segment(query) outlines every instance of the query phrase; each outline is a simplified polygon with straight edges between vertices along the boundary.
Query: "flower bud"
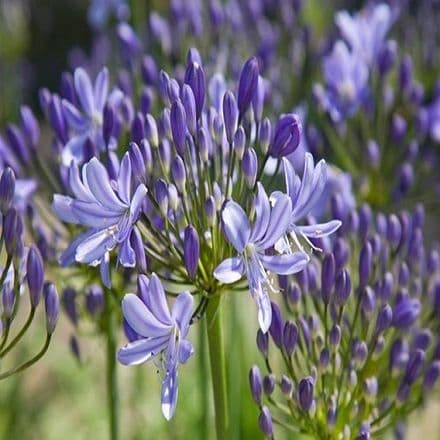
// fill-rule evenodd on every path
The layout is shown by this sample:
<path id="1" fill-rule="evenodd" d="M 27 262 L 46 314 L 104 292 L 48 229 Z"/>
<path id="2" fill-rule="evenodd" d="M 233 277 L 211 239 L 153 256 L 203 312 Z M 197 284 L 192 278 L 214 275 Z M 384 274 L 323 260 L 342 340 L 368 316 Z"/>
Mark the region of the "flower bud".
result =
<path id="1" fill-rule="evenodd" d="M 103 121 L 102 132 L 105 144 L 108 146 L 113 133 L 115 119 L 115 115 L 114 110 L 110 103 L 108 103 L 104 106 L 103 115 Z"/>
<path id="2" fill-rule="evenodd" d="M 283 336 L 284 324 L 280 309 L 279 309 L 278 305 L 271 301 L 272 314 L 272 318 L 269 330 L 271 336 L 274 342 L 278 348 L 282 349 L 283 345 Z"/>
<path id="3" fill-rule="evenodd" d="M 280 386 L 280 388 L 283 394 L 288 395 L 290 395 L 293 389 L 293 385 L 291 380 L 285 375 L 283 375 L 281 379 Z"/>
<path id="4" fill-rule="evenodd" d="M 209 196 L 205 202 L 205 212 L 208 222 L 209 226 L 213 226 L 215 222 L 216 216 L 216 208 L 215 201 L 213 197 L 214 196 Z"/>
<path id="5" fill-rule="evenodd" d="M 246 135 L 244 130 L 242 126 L 239 126 L 235 133 L 234 137 L 233 146 L 235 153 L 238 159 L 241 160 L 243 156 L 245 149 L 246 139 Z"/>
<path id="6" fill-rule="evenodd" d="M 62 293 L 62 305 L 65 312 L 70 320 L 74 326 L 78 326 L 78 321 L 79 313 L 77 308 L 76 299 L 77 294 L 76 290 L 71 287 L 66 287 Z"/>
<path id="7" fill-rule="evenodd" d="M 412 326 L 417 319 L 420 313 L 421 306 L 419 300 L 415 299 L 405 296 L 398 301 L 393 310 L 393 314 L 392 325 L 397 328 L 402 330 L 407 329 Z"/>
<path id="8" fill-rule="evenodd" d="M 336 280 L 335 287 L 335 303 L 340 306 L 344 305 L 348 300 L 351 290 L 351 279 L 349 273 L 347 269 L 343 269 L 338 276 Z"/>
<path id="9" fill-rule="evenodd" d="M 185 187 L 186 183 L 186 174 L 184 162 L 180 156 L 176 156 L 172 164 L 171 171 L 174 183 L 181 194 L 184 194 L 186 191 Z"/>
<path id="10" fill-rule="evenodd" d="M 325 304 L 329 304 L 331 297 L 331 295 L 335 281 L 335 260 L 333 255 L 334 254 L 330 253 L 325 255 L 322 263 L 321 280 L 321 295 L 322 299 Z"/>
<path id="11" fill-rule="evenodd" d="M 427 392 L 431 390 L 434 386 L 440 375 L 440 361 L 434 361 L 428 368 L 425 374 L 423 382 L 423 388 L 424 392 Z"/>
<path id="12" fill-rule="evenodd" d="M 252 396 L 255 402 L 259 405 L 261 405 L 262 389 L 262 381 L 260 371 L 258 367 L 254 365 L 250 370 L 249 375 L 249 380 L 251 391 Z"/>
<path id="13" fill-rule="evenodd" d="M 15 302 L 15 296 L 14 292 L 9 284 L 10 283 L 4 283 L 3 287 L 2 288 L 2 297 L 3 313 L 3 317 L 7 320 L 12 316 L 14 308 Z"/>
<path id="14" fill-rule="evenodd" d="M 257 59 L 254 56 L 245 63 L 241 71 L 239 80 L 238 89 L 237 101 L 239 112 L 241 117 L 245 114 L 251 103 L 257 90 L 258 84 L 259 68 Z"/>
<path id="15" fill-rule="evenodd" d="M 393 317 L 393 313 L 390 305 L 385 303 L 379 311 L 377 318 L 375 332 L 378 336 L 380 334 L 389 328 L 392 322 Z"/>
<path id="16" fill-rule="evenodd" d="M 177 151 L 180 156 L 185 157 L 185 146 L 187 126 L 186 125 L 186 113 L 184 108 L 180 100 L 176 100 L 172 105 L 171 109 L 170 118 L 171 130 L 174 143 Z"/>
<path id="17" fill-rule="evenodd" d="M 29 290 L 30 296 L 31 304 L 33 308 L 37 307 L 40 300 L 43 288 L 44 278 L 44 268 L 42 259 L 41 255 L 39 251 L 36 247 L 32 245 L 29 249 L 27 259 L 27 282 Z"/>
<path id="18" fill-rule="evenodd" d="M 11 168 L 7 167 L 3 171 L 0 180 L 0 211 L 4 216 L 11 206 L 14 197 L 15 189 L 15 175 Z"/>
<path id="19" fill-rule="evenodd" d="M 261 329 L 258 329 L 256 339 L 257 346 L 262 355 L 266 358 L 267 358 L 268 352 L 268 342 L 269 344 L 268 334 L 261 331 Z"/>
<path id="20" fill-rule="evenodd" d="M 256 179 L 257 175 L 258 161 L 256 153 L 253 148 L 247 148 L 243 154 L 242 163 L 242 170 L 244 174 L 246 182 L 249 188 L 253 188 L 255 184 Z"/>
<path id="21" fill-rule="evenodd" d="M 37 148 L 40 135 L 40 129 L 36 118 L 31 109 L 27 106 L 21 106 L 20 111 L 22 129 L 26 136 L 32 149 L 34 150 Z"/>
<path id="22" fill-rule="evenodd" d="M 370 242 L 366 242 L 362 248 L 360 253 L 359 262 L 359 285 L 361 288 L 366 286 L 368 283 L 372 269 L 372 250 Z"/>
<path id="23" fill-rule="evenodd" d="M 286 114 L 281 116 L 276 125 L 275 130 L 274 137 L 269 147 L 268 155 L 278 158 L 284 157 L 294 152 L 299 145 L 301 132 L 301 126 L 298 117 L 293 114 Z"/>
<path id="24" fill-rule="evenodd" d="M 144 127 L 144 120 L 143 116 L 139 111 L 135 116 L 132 122 L 131 131 L 131 137 L 134 142 L 138 144 L 140 144 L 142 140 L 145 136 Z"/>
<path id="25" fill-rule="evenodd" d="M 271 138 L 271 123 L 270 121 L 267 117 L 262 120 L 259 130 L 259 143 L 262 154 L 265 155 L 267 152 L 270 144 Z"/>
<path id="26" fill-rule="evenodd" d="M 185 75 L 184 82 L 190 86 L 193 92 L 195 100 L 196 107 L 196 111 L 197 119 L 199 119 L 201 115 L 203 109 L 205 97 L 205 75 L 202 66 L 197 62 L 192 61 L 188 66 L 186 70 Z"/>
<path id="27" fill-rule="evenodd" d="M 158 179 L 155 184 L 155 197 L 157 202 L 159 206 L 160 211 L 163 217 L 167 217 L 168 215 L 168 188 L 166 182 L 162 179 Z"/>
<path id="28" fill-rule="evenodd" d="M 146 85 L 150 85 L 154 86 L 158 79 L 158 71 L 156 63 L 153 57 L 149 55 L 145 55 L 142 60 L 141 68 L 141 72 L 143 80 Z"/>
<path id="29" fill-rule="evenodd" d="M 237 127 L 238 121 L 238 110 L 235 98 L 232 92 L 228 91 L 224 94 L 223 101 L 223 118 L 226 135 L 227 140 L 229 144 L 232 144 Z"/>
<path id="30" fill-rule="evenodd" d="M 54 284 L 49 282 L 44 285 L 45 312 L 46 314 L 46 325 L 47 333 L 51 335 L 54 331 L 58 320 L 59 314 L 59 297 L 56 288 Z"/>
<path id="31" fill-rule="evenodd" d="M 266 395 L 269 396 L 272 394 L 275 388 L 276 379 L 275 378 L 274 374 L 268 374 L 270 375 L 266 375 L 263 379 L 263 388 Z"/>
<path id="32" fill-rule="evenodd" d="M 272 437 L 273 433 L 273 428 L 271 415 L 270 410 L 266 407 L 268 406 L 263 406 L 259 417 L 259 424 L 261 431 L 262 429 L 263 434 L 270 438 Z"/>
<path id="33" fill-rule="evenodd" d="M 298 385 L 298 400 L 301 407 L 307 413 L 311 408 L 313 403 L 314 387 L 314 382 L 312 377 L 308 376 L 308 377 L 301 379 Z"/>
<path id="34" fill-rule="evenodd" d="M 130 244 L 134 252 L 136 261 L 136 266 L 137 270 L 141 273 L 145 273 L 147 270 L 147 261 L 142 238 L 141 234 L 138 228 L 134 227 L 131 233 L 130 238 Z"/>
<path id="35" fill-rule="evenodd" d="M 265 88 L 264 79 L 260 76 L 258 76 L 257 89 L 252 101 L 252 105 L 254 116 L 255 121 L 257 122 L 261 121 L 263 111 L 265 95 Z"/>
<path id="36" fill-rule="evenodd" d="M 185 267 L 187 271 L 190 278 L 194 279 L 197 269 L 199 258 L 200 251 L 200 247 L 199 238 L 197 232 L 193 226 L 191 224 L 185 228 L 184 237 L 184 259 Z"/>
<path id="37" fill-rule="evenodd" d="M 336 347 L 339 345 L 341 338 L 341 329 L 339 325 L 333 325 L 330 331 L 329 336 L 329 341 L 332 346 Z"/>
<path id="38" fill-rule="evenodd" d="M 145 182 L 146 178 L 145 173 L 145 162 L 143 156 L 139 147 L 135 142 L 131 142 L 128 149 L 133 175 L 139 182 Z"/>
<path id="39" fill-rule="evenodd" d="M 147 114 L 145 118 L 145 122 L 144 127 L 145 135 L 148 140 L 153 147 L 157 148 L 159 144 L 159 137 L 158 133 L 157 124 L 154 118 L 151 114 Z"/>
<path id="40" fill-rule="evenodd" d="M 283 335 L 283 339 L 284 349 L 287 355 L 290 356 L 292 355 L 295 349 L 298 339 L 298 329 L 296 325 L 293 321 L 287 321 L 284 326 Z"/>

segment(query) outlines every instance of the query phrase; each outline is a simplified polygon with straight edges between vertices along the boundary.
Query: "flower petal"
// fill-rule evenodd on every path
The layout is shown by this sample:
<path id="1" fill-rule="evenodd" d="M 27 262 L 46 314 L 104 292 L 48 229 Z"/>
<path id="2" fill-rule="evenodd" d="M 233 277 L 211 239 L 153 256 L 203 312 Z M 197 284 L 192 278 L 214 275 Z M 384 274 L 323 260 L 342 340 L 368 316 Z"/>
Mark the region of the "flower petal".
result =
<path id="1" fill-rule="evenodd" d="M 228 201 L 223 209 L 222 216 L 225 235 L 229 241 L 240 254 L 249 240 L 250 234 L 250 226 L 248 218 L 244 210 L 235 201 Z"/>
<path id="2" fill-rule="evenodd" d="M 154 272 L 147 284 L 148 278 L 141 274 L 138 279 L 138 287 L 142 290 L 143 296 L 147 306 L 158 320 L 167 325 L 172 325 L 173 321 L 172 320 L 163 286 L 157 275 Z"/>
<path id="3" fill-rule="evenodd" d="M 55 194 L 53 200 L 52 205 L 52 209 L 59 218 L 63 221 L 69 223 L 78 224 L 78 219 L 74 214 L 72 210 L 72 202 L 73 200 L 69 197 L 58 194 Z"/>
<path id="4" fill-rule="evenodd" d="M 105 287 L 109 288 L 110 290 L 111 286 L 110 264 L 110 257 L 109 252 L 106 252 L 101 260 L 100 267 L 100 271 L 101 279 Z"/>
<path id="5" fill-rule="evenodd" d="M 186 363 L 189 358 L 193 355 L 194 351 L 193 347 L 190 341 L 189 341 L 185 339 L 180 341 L 179 347 L 179 351 L 178 355 L 179 359 L 179 363 L 183 363 L 182 364 Z"/>
<path id="6" fill-rule="evenodd" d="M 130 243 L 130 241 L 127 236 L 127 239 L 123 240 L 119 245 L 118 258 L 119 261 L 123 267 L 134 267 L 136 263 L 136 258 L 135 253 Z"/>
<path id="7" fill-rule="evenodd" d="M 172 309 L 171 315 L 177 324 L 182 333 L 182 337 L 186 336 L 192 314 L 194 301 L 193 297 L 190 293 L 185 291 L 179 294 L 174 303 Z"/>
<path id="8" fill-rule="evenodd" d="M 147 189 L 144 184 L 140 184 L 137 188 L 135 192 L 131 201 L 130 208 L 130 216 L 132 220 L 132 222 L 136 221 L 139 215 L 139 213 L 142 207 L 142 203 L 144 202 L 145 197 L 147 193 Z"/>
<path id="9" fill-rule="evenodd" d="M 76 250 L 75 258 L 77 262 L 85 263 L 93 265 L 96 265 L 100 263 L 105 253 L 113 249 L 116 244 L 115 238 L 105 229 L 98 231 L 83 239 L 83 240 L 78 246 Z"/>
<path id="10" fill-rule="evenodd" d="M 272 272 L 280 275 L 284 275 L 293 274 L 299 272 L 304 269 L 309 261 L 309 257 L 305 253 L 301 252 L 293 252 L 295 253 L 280 255 L 265 255 L 260 257 L 263 264 L 266 269 Z"/>
<path id="11" fill-rule="evenodd" d="M 173 369 L 167 373 L 162 383 L 161 398 L 161 404 L 162 412 L 164 416 L 167 420 L 171 419 L 175 411 L 178 394 L 178 378 L 177 369 Z"/>
<path id="12" fill-rule="evenodd" d="M 267 194 L 260 182 L 257 182 L 257 193 L 255 201 L 255 221 L 252 232 L 251 236 L 250 241 L 253 242 L 261 240 L 265 233 L 269 224 L 271 208 Z"/>
<path id="13" fill-rule="evenodd" d="M 122 201 L 128 205 L 130 204 L 131 182 L 132 172 L 131 167 L 131 163 L 130 158 L 128 153 L 126 153 L 121 161 L 121 165 L 119 170 L 118 179 L 118 192 L 119 196 L 122 200 Z"/>
<path id="14" fill-rule="evenodd" d="M 122 308 L 123 314 L 128 323 L 136 333 L 147 338 L 154 337 L 158 337 L 168 335 L 169 337 L 171 326 L 166 325 L 158 320 L 137 295 L 131 294 L 126 294 L 122 301 Z"/>
<path id="15" fill-rule="evenodd" d="M 69 183 L 70 189 L 77 199 L 90 202 L 96 202 L 92 194 L 86 186 L 82 182 L 80 178 L 79 171 L 77 164 L 71 163 L 68 173 Z"/>
<path id="16" fill-rule="evenodd" d="M 79 235 L 73 240 L 65 251 L 64 251 L 59 260 L 60 267 L 65 267 L 75 263 L 75 256 L 77 248 L 83 241 L 95 233 L 95 230 L 89 230 Z"/>
<path id="17" fill-rule="evenodd" d="M 71 200 L 71 209 L 72 213 L 77 219 L 76 223 L 80 223 L 87 226 L 95 228 L 103 229 L 117 224 L 121 217 L 121 213 L 109 210 L 95 203 L 84 202 L 80 200 Z"/>
<path id="18" fill-rule="evenodd" d="M 169 337 L 167 336 L 154 338 L 137 340 L 129 343 L 118 351 L 118 361 L 124 365 L 137 365 L 145 362 L 155 357 L 166 348 Z"/>
<path id="19" fill-rule="evenodd" d="M 97 77 L 95 81 L 94 90 L 94 95 L 95 111 L 102 113 L 107 98 L 108 92 L 109 81 L 108 76 L 108 70 L 105 66 L 100 72 Z"/>
<path id="20" fill-rule="evenodd" d="M 60 102 L 62 103 L 63 113 L 70 127 L 77 131 L 82 132 L 87 131 L 88 121 L 78 110 L 74 105 L 65 99 L 64 99 Z"/>
<path id="21" fill-rule="evenodd" d="M 258 310 L 258 319 L 260 327 L 263 333 L 266 333 L 269 329 L 272 319 L 272 309 L 270 300 L 269 296 L 267 292 L 260 288 L 258 292 L 254 292 L 253 296 L 257 304 Z"/>
<path id="22" fill-rule="evenodd" d="M 236 257 L 226 259 L 218 265 L 213 274 L 215 278 L 221 282 L 226 284 L 230 284 L 235 282 L 239 280 L 242 276 L 244 272 L 244 268 L 241 257 Z"/>
<path id="23" fill-rule="evenodd" d="M 325 223 L 303 226 L 298 226 L 294 228 L 299 233 L 311 238 L 318 238 L 327 236 L 335 232 L 341 225 L 341 221 L 337 220 L 333 220 Z"/>
<path id="24" fill-rule="evenodd" d="M 93 115 L 95 108 L 94 102 L 94 98 L 92 86 L 90 79 L 88 75 L 83 68 L 80 67 L 75 70 L 74 75 L 74 83 L 76 92 L 78 96 L 80 102 L 85 112 L 89 115 Z"/>

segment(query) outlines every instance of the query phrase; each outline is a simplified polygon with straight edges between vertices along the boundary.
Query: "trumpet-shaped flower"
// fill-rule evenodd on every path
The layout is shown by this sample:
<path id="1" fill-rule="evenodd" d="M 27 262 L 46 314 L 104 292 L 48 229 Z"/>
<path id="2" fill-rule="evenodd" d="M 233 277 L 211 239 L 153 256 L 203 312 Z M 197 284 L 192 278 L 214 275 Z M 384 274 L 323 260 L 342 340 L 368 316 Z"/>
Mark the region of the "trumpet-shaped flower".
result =
<path id="1" fill-rule="evenodd" d="M 251 295 L 257 303 L 259 324 L 263 333 L 268 331 L 272 319 L 272 311 L 269 293 L 277 291 L 266 271 L 282 275 L 292 274 L 301 271 L 310 259 L 304 252 L 296 252 L 283 255 L 268 254 L 267 251 L 285 234 L 291 219 L 291 202 L 288 196 L 280 194 L 273 208 L 271 208 L 269 199 L 262 185 L 259 182 L 255 204 L 255 220 L 252 228 L 244 210 L 235 201 L 228 201 L 223 209 L 222 216 L 225 235 L 237 252 L 237 256 L 225 260 L 214 270 L 214 277 L 225 284 L 233 283 L 239 280 L 243 275 L 247 276 Z"/>
<path id="2" fill-rule="evenodd" d="M 161 399 L 163 416 L 168 420 L 174 415 L 178 393 L 178 364 L 186 362 L 193 353 L 192 343 L 186 339 L 189 329 L 193 306 L 193 298 L 189 292 L 180 293 L 177 297 L 170 312 L 163 287 L 158 277 L 154 273 L 149 280 L 146 276 L 142 275 L 138 279 L 139 295 L 127 294 L 122 301 L 122 310 L 125 320 L 138 336 L 138 339 L 131 342 L 119 350 L 118 359 L 123 365 L 137 365 L 153 359 L 157 359 L 157 365 L 163 374 Z"/>
<path id="3" fill-rule="evenodd" d="M 106 169 L 97 158 L 92 158 L 82 169 L 82 181 L 77 166 L 72 162 L 69 171 L 69 182 L 74 198 L 58 194 L 54 194 L 53 209 L 60 219 L 69 223 L 84 225 L 90 229 L 76 238 L 61 257 L 61 265 L 69 265 L 75 261 L 95 266 L 101 263 L 101 275 L 106 285 L 110 284 L 108 269 L 109 253 L 115 246 L 119 244 L 118 260 L 124 267 L 133 267 L 136 261 L 135 254 L 130 242 L 130 236 L 141 209 L 147 190 L 143 184 L 139 185 L 133 195 L 131 190 L 132 184 L 132 169 L 129 155 L 127 152 L 122 159 L 117 182 L 111 181 Z"/>
<path id="4" fill-rule="evenodd" d="M 303 226 L 297 224 L 303 219 L 309 215 L 321 198 L 326 186 L 327 180 L 327 166 L 325 161 L 321 160 L 315 167 L 312 155 L 306 152 L 305 157 L 304 172 L 301 180 L 297 175 L 291 163 L 286 159 L 283 160 L 286 186 L 286 190 L 292 204 L 291 216 L 286 235 L 276 244 L 276 249 L 281 250 L 289 249 L 288 236 L 290 236 L 299 249 L 305 251 L 299 240 L 299 237 L 303 238 L 314 249 L 314 245 L 310 242 L 309 238 L 319 238 L 327 236 L 336 231 L 341 225 L 341 221 L 337 220 L 332 220 L 328 222 Z M 276 192 L 272 195 L 275 199 L 284 198 L 284 194 L 280 192 Z"/>

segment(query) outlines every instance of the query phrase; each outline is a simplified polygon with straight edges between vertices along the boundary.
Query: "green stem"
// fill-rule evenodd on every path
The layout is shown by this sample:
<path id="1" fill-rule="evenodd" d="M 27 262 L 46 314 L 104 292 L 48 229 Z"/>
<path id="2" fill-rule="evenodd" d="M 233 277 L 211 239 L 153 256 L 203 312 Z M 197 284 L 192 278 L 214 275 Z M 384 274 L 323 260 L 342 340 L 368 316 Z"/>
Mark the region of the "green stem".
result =
<path id="1" fill-rule="evenodd" d="M 111 292 L 107 292 L 105 304 L 105 313 L 106 317 L 105 322 L 106 325 L 105 332 L 107 344 L 107 378 L 106 386 L 107 384 L 109 419 L 110 437 L 113 440 L 119 440 L 118 421 L 118 391 L 117 382 L 116 359 L 116 351 L 115 328 L 116 327 L 114 310 L 113 308 Z"/>
<path id="2" fill-rule="evenodd" d="M 207 311 L 207 332 L 210 358 L 211 372 L 211 377 L 213 389 L 215 412 L 215 420 L 217 440 L 224 440 L 229 438 L 229 424 L 228 403 L 227 382 L 225 362 L 224 339 L 222 324 L 222 316 L 220 304 L 221 299 L 221 295 L 216 295 L 209 300 Z"/>

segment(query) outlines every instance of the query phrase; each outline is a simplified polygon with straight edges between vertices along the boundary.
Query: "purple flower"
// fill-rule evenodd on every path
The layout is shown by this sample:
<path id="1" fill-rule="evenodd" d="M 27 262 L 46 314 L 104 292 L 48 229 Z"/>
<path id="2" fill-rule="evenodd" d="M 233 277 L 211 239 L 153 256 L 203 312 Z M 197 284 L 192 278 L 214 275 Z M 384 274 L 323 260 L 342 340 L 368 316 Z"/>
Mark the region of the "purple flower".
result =
<path id="1" fill-rule="evenodd" d="M 109 253 L 115 246 L 119 244 L 118 260 L 124 267 L 132 267 L 136 264 L 135 253 L 130 242 L 130 234 L 139 215 L 147 190 L 143 183 L 138 186 L 132 195 L 132 169 L 129 155 L 127 152 L 122 159 L 117 182 L 111 181 L 105 167 L 95 157 L 82 167 L 82 181 L 77 166 L 72 163 L 69 169 L 69 182 L 74 198 L 58 194 L 54 194 L 53 209 L 60 219 L 69 223 L 84 225 L 89 229 L 75 239 L 61 257 L 61 263 L 64 267 L 76 261 L 94 266 L 101 265 L 101 275 L 105 284 L 110 285 L 108 268 L 109 260 Z"/>
<path id="2" fill-rule="evenodd" d="M 393 14 L 388 4 L 380 4 L 374 7 L 369 8 L 352 16 L 346 11 L 342 11 L 336 14 L 335 21 L 343 37 L 350 46 L 352 50 L 361 56 L 370 67 L 376 61 L 378 54 L 384 43 L 386 35 L 393 22 Z"/>
<path id="3" fill-rule="evenodd" d="M 283 159 L 287 194 L 290 198 L 292 206 L 289 224 L 287 228 L 287 232 L 276 245 L 276 250 L 289 250 L 291 247 L 289 243 L 289 236 L 293 242 L 304 253 L 304 249 L 299 240 L 301 236 L 314 250 L 315 246 L 310 242 L 309 238 L 319 238 L 327 236 L 336 231 L 341 225 L 341 221 L 337 220 L 332 220 L 328 222 L 303 226 L 299 226 L 298 222 L 303 219 L 309 214 L 321 197 L 325 189 L 327 181 L 327 170 L 325 161 L 321 160 L 315 168 L 312 155 L 306 152 L 305 157 L 304 171 L 302 179 L 296 174 L 292 165 L 287 159 Z M 284 194 L 280 192 L 274 192 L 273 198 L 284 197 Z"/>
<path id="4" fill-rule="evenodd" d="M 184 292 L 178 295 L 170 312 L 163 287 L 158 277 L 153 273 L 149 281 L 146 276 L 141 275 L 138 282 L 141 298 L 133 294 L 127 294 L 122 301 L 122 307 L 123 315 L 129 326 L 138 334 L 139 338 L 129 343 L 118 351 L 118 360 L 125 365 L 137 365 L 155 358 L 159 358 L 156 364 L 163 372 L 161 401 L 163 414 L 168 421 L 173 416 L 177 400 L 178 390 L 178 373 L 177 368 L 179 363 L 185 363 L 193 353 L 192 344 L 186 339 L 192 314 L 193 304 L 193 298 L 190 293 Z"/>
<path id="5" fill-rule="evenodd" d="M 323 66 L 326 86 L 325 91 L 318 87 L 315 90 L 321 105 L 330 115 L 333 121 L 338 122 L 355 113 L 359 106 L 365 99 L 367 91 L 368 71 L 367 66 L 360 56 L 353 52 L 350 52 L 346 44 L 341 41 L 337 41 L 334 46 L 331 54 L 325 57 Z"/>
<path id="6" fill-rule="evenodd" d="M 227 284 L 236 282 L 245 274 L 248 280 L 250 291 L 258 306 L 258 319 L 262 332 L 268 332 L 272 319 L 272 311 L 268 292 L 275 292 L 276 290 L 268 276 L 267 271 L 283 275 L 295 273 L 302 270 L 309 260 L 307 255 L 301 252 L 297 252 L 281 255 L 272 255 L 266 254 L 266 250 L 270 249 L 286 231 L 290 221 L 291 203 L 287 195 L 281 195 L 277 198 L 275 206 L 271 208 L 268 197 L 262 185 L 258 183 L 255 204 L 255 220 L 252 228 L 244 210 L 235 201 L 228 201 L 223 209 L 222 216 L 225 236 L 239 254 L 235 257 L 225 259 L 214 271 L 214 277 L 220 281 Z"/>
<path id="7" fill-rule="evenodd" d="M 97 77 L 93 86 L 87 73 L 81 68 L 77 68 L 74 73 L 74 84 L 80 108 L 76 108 L 72 103 L 67 100 L 62 100 L 63 112 L 67 122 L 74 134 L 66 144 L 62 153 L 62 161 L 65 166 L 69 166 L 72 160 L 78 162 L 83 161 L 83 148 L 86 141 L 90 139 L 94 146 L 102 151 L 105 146 L 102 131 L 104 107 L 108 99 L 115 104 L 121 100 L 122 94 L 119 90 L 115 90 L 108 98 L 108 69 L 103 68 Z"/>

